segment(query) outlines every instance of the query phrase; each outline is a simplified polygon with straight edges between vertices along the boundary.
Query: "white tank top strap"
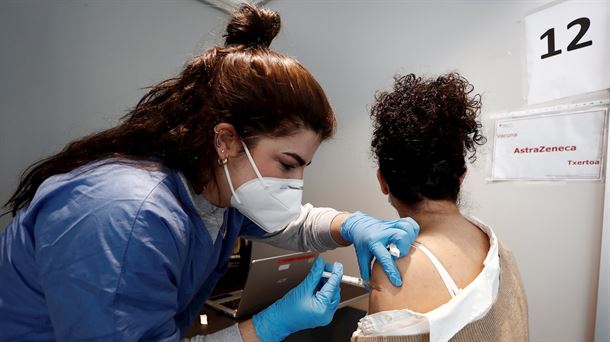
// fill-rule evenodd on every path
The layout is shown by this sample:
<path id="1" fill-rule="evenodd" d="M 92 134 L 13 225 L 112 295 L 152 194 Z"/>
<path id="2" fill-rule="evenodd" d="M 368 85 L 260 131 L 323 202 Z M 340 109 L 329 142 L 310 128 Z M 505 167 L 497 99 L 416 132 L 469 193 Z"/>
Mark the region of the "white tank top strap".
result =
<path id="1" fill-rule="evenodd" d="M 413 242 L 412 246 L 420 250 L 429 258 L 441 277 L 450 294 L 452 298 L 456 296 L 460 290 L 448 272 L 437 258 L 432 254 L 430 250 L 418 242 Z"/>

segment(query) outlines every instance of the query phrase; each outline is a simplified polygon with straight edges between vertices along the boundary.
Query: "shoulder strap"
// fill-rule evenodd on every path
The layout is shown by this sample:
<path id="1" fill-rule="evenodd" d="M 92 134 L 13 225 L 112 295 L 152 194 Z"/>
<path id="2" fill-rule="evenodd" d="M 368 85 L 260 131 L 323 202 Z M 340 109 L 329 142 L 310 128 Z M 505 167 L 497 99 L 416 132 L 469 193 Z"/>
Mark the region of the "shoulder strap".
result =
<path id="1" fill-rule="evenodd" d="M 452 298 L 458 294 L 460 290 L 448 272 L 437 258 L 432 254 L 430 250 L 429 250 L 419 242 L 414 242 L 412 246 L 420 250 L 429 258 L 441 277 L 450 294 Z"/>

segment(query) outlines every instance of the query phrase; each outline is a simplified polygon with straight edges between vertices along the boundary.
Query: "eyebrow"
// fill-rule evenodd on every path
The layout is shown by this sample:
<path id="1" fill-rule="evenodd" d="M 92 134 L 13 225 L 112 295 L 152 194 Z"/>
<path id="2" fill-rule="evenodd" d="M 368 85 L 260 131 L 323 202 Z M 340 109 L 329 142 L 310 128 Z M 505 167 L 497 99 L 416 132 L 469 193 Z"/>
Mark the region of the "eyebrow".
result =
<path id="1" fill-rule="evenodd" d="M 291 157 L 296 161 L 297 161 L 300 166 L 306 165 L 307 166 L 311 164 L 311 161 L 307 163 L 304 159 L 297 154 L 296 153 L 288 152 L 284 152 L 282 153 Z"/>

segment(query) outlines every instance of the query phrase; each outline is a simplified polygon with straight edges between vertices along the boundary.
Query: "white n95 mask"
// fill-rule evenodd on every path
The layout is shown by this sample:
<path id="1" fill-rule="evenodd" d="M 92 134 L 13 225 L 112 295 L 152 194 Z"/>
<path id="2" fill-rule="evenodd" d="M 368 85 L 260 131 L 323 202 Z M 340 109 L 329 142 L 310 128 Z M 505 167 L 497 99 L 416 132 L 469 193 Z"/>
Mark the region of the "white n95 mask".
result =
<path id="1" fill-rule="evenodd" d="M 232 194 L 231 201 L 231 205 L 251 220 L 265 231 L 271 233 L 281 230 L 289 223 L 298 217 L 301 211 L 301 206 L 303 187 L 303 179 L 284 179 L 269 177 L 262 177 L 252 158 L 251 154 L 244 142 L 242 141 L 247 157 L 256 174 L 257 178 L 249 181 L 234 189 L 228 169 L 227 164 L 223 164 L 224 171 Z"/>

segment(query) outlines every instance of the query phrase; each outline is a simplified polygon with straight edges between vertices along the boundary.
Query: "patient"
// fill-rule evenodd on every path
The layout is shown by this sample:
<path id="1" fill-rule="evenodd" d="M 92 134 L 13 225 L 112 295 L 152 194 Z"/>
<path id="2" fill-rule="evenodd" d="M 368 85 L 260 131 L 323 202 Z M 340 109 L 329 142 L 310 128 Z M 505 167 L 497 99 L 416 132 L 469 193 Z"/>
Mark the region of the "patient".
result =
<path id="1" fill-rule="evenodd" d="M 382 291 L 371 291 L 368 315 L 361 319 L 351 341 L 528 341 L 527 303 L 516 264 L 510 252 L 498 240 L 492 229 L 476 219 L 462 216 L 457 204 L 461 184 L 466 172 L 466 160 L 476 160 L 476 148 L 485 143 L 478 117 L 480 110 L 480 96 L 473 93 L 473 86 L 459 74 L 453 73 L 433 79 L 423 79 L 412 74 L 396 78 L 393 91 L 379 93 L 371 113 L 374 127 L 372 149 L 379 166 L 377 175 L 382 192 L 389 196 L 389 201 L 401 217 L 411 216 L 420 226 L 420 234 L 409 254 L 396 260 L 405 282 L 402 287 L 393 287 L 377 262 L 373 267 L 372 280 L 382 286 Z"/>

